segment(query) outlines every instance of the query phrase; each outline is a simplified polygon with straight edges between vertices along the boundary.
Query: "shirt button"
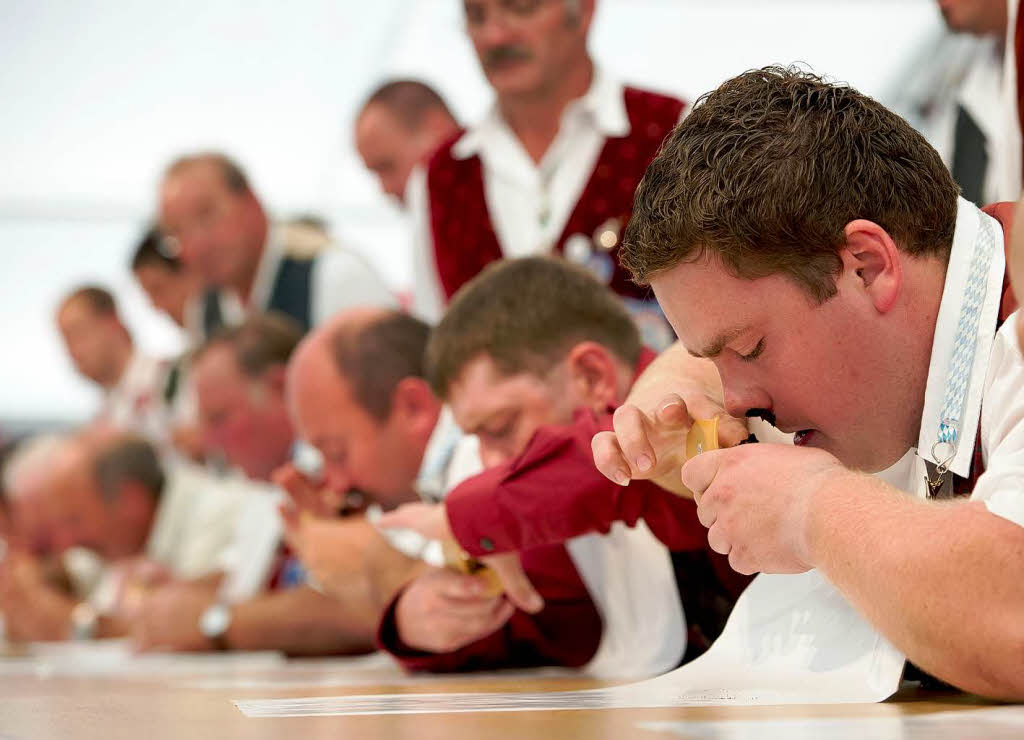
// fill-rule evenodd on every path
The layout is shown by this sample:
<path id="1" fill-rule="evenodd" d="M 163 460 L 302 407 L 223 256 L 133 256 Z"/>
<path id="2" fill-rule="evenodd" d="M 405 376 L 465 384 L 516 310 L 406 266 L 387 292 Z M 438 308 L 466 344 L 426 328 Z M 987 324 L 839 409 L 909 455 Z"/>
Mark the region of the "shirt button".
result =
<path id="1" fill-rule="evenodd" d="M 479 546 L 484 550 L 490 552 L 494 550 L 495 548 L 494 542 L 490 538 L 482 537 L 479 541 Z"/>

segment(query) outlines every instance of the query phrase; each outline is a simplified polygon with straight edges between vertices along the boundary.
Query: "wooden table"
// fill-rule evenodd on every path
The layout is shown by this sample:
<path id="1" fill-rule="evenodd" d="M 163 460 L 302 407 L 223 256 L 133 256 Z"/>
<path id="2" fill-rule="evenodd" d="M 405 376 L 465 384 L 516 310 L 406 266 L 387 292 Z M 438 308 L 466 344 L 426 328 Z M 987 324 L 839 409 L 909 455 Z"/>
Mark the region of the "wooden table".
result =
<path id="1" fill-rule="evenodd" d="M 862 719 L 897 718 L 942 711 L 970 712 L 985 708 L 984 703 L 973 697 L 906 692 L 884 704 L 619 710 L 340 717 L 246 718 L 233 706 L 232 699 L 278 698 L 402 692 L 493 691 L 555 691 L 600 687 L 609 683 L 572 677 L 556 678 L 450 677 L 420 683 L 399 677 L 384 677 L 379 685 L 345 685 L 343 662 L 293 662 L 279 668 L 248 672 L 243 676 L 215 676 L 49 677 L 0 675 L 0 738 L 129 738 L 133 740 L 251 738 L 410 739 L 443 738 L 447 740 L 513 738 L 591 738 L 752 737 L 763 740 L 776 736 L 793 736 L 790 730 L 773 733 L 772 724 L 779 720 L 827 718 L 849 720 L 851 729 Z M 694 722 L 703 730 L 698 734 L 668 734 L 638 728 L 637 723 L 668 720 Z M 704 722 L 745 719 L 740 735 L 732 724 L 729 734 L 708 733 Z M 918 737 L 898 731 L 895 737 Z"/>

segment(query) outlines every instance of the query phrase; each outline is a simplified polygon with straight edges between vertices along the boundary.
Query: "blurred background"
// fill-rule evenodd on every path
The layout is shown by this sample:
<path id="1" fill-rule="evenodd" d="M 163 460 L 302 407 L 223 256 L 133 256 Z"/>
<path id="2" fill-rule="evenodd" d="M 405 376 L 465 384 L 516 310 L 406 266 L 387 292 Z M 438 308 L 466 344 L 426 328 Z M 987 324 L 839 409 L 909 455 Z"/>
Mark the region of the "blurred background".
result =
<path id="1" fill-rule="evenodd" d="M 464 31 L 460 0 L 306 0 L 289 4 L 268 0 L 184 0 L 174 3 L 86 0 L 58 3 L 0 0 L 0 224 L 0 324 L 4 350 L 0 370 L 0 428 L 9 433 L 85 421 L 96 406 L 98 392 L 74 374 L 53 323 L 55 304 L 68 289 L 87 280 L 112 286 L 128 324 L 146 351 L 164 356 L 184 347 L 177 329 L 149 306 L 128 269 L 131 251 L 152 213 L 160 170 L 179 152 L 219 148 L 239 160 L 274 217 L 314 214 L 325 219 L 335 240 L 365 254 L 396 290 L 409 287 L 411 268 L 402 212 L 382 195 L 352 146 L 352 120 L 369 89 L 392 76 L 417 76 L 442 91 L 463 123 L 476 121 L 491 99 Z M 960 74 L 975 40 L 950 36 L 933 0 L 601 0 L 591 38 L 595 60 L 620 79 L 691 100 L 738 72 L 772 63 L 803 62 L 817 72 L 851 84 L 903 113 L 942 149 L 943 128 L 927 121 L 927 104 L 915 93 L 942 77 Z"/>

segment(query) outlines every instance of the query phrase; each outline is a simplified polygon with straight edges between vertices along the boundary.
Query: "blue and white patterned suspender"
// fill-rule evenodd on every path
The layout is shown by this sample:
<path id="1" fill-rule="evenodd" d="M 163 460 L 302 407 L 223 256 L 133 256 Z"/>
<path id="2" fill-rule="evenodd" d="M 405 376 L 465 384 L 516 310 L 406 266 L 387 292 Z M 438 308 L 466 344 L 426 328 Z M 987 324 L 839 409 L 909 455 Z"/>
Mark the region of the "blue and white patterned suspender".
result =
<path id="1" fill-rule="evenodd" d="M 932 445 L 931 456 L 936 465 L 936 479 L 928 479 L 929 490 L 934 494 L 941 485 L 958 450 L 976 352 L 978 326 L 987 291 L 989 270 L 995 245 L 995 234 L 990 220 L 979 213 L 979 233 L 976 239 L 955 334 L 943 401 L 941 408 L 937 441 Z"/>

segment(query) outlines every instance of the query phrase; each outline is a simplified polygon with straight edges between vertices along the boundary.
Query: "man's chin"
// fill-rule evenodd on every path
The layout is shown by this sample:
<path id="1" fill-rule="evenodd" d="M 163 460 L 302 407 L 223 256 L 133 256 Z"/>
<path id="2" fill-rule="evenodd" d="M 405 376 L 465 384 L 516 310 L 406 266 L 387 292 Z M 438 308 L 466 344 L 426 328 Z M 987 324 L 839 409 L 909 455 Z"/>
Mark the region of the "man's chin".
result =
<path id="1" fill-rule="evenodd" d="M 836 457 L 846 464 L 843 458 L 842 450 L 837 448 L 832 439 L 819 430 L 813 429 L 806 429 L 794 432 L 793 442 L 794 446 L 821 450 L 830 454 Z"/>

